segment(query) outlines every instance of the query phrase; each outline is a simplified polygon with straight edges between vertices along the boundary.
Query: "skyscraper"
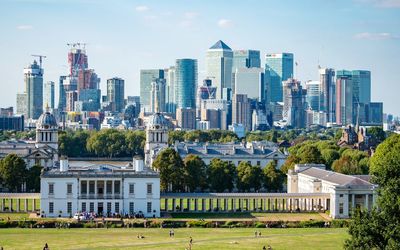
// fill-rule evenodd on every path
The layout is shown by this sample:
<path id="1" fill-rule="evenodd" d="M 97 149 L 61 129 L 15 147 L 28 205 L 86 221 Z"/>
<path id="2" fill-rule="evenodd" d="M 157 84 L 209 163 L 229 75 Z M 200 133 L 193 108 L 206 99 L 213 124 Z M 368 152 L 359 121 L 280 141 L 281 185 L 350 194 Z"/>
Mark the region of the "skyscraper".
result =
<path id="1" fill-rule="evenodd" d="M 371 101 L 371 73 L 370 71 L 362 70 L 354 70 L 353 69 L 352 74 L 353 83 L 356 88 L 358 93 L 358 97 L 356 101 L 357 102 L 358 101 L 359 103 L 368 105 Z"/>
<path id="2" fill-rule="evenodd" d="M 178 107 L 176 111 L 176 115 L 177 125 L 182 129 L 187 129 L 191 130 L 192 129 L 196 129 L 196 110 L 193 108 L 180 108 Z"/>
<path id="3" fill-rule="evenodd" d="M 51 81 L 49 81 L 44 84 L 44 90 L 43 109 L 47 109 L 45 108 L 48 107 L 51 109 L 54 109 L 55 105 L 55 83 Z"/>
<path id="4" fill-rule="evenodd" d="M 287 121 L 287 125 L 296 128 L 301 128 L 305 127 L 306 123 L 305 100 L 306 94 L 306 90 L 303 90 L 300 81 L 290 78 L 283 82 L 283 92 L 284 98 L 283 115 L 283 119 Z"/>
<path id="5" fill-rule="evenodd" d="M 335 78 L 335 73 L 334 69 L 328 68 L 322 68 L 319 70 L 321 87 L 320 92 L 321 92 L 320 105 L 320 110 L 327 113 L 327 122 L 334 122 L 336 117 L 335 116 L 335 101 L 336 103 L 335 94 L 335 83 L 334 76 Z"/>
<path id="6" fill-rule="evenodd" d="M 175 99 L 177 108 L 196 108 L 196 99 L 197 77 L 197 60 L 193 59 L 177 59 L 175 67 Z"/>
<path id="7" fill-rule="evenodd" d="M 260 51 L 256 50 L 234 50 L 233 53 L 233 65 L 232 69 L 233 73 L 237 68 L 251 68 L 255 67 L 256 68 L 261 68 Z"/>
<path id="8" fill-rule="evenodd" d="M 111 107 L 113 112 L 121 112 L 124 108 L 124 97 L 125 99 L 124 92 L 124 80 L 120 78 L 114 77 L 115 78 L 108 79 L 107 82 L 107 101 L 111 103 Z"/>
<path id="9" fill-rule="evenodd" d="M 24 78 L 26 90 L 25 93 L 26 93 L 27 115 L 27 119 L 31 118 L 32 119 L 38 119 L 43 112 L 43 69 L 38 65 L 35 60 L 31 65 L 24 69 Z"/>
<path id="10" fill-rule="evenodd" d="M 141 109 L 146 112 L 150 112 L 150 103 L 151 83 L 156 79 L 164 79 L 164 70 L 160 69 L 149 69 L 147 70 L 141 70 L 140 73 L 140 93 Z"/>
<path id="11" fill-rule="evenodd" d="M 164 77 L 166 81 L 166 89 L 165 93 L 166 105 L 166 112 L 175 114 L 176 113 L 176 109 L 175 90 L 175 68 L 176 67 L 172 66 L 164 70 Z"/>
<path id="12" fill-rule="evenodd" d="M 208 49 L 206 57 L 206 76 L 212 80 L 213 86 L 217 87 L 217 92 L 216 99 L 222 99 L 222 92 L 224 88 L 231 88 L 232 78 L 232 65 L 233 53 L 230 47 L 226 45 L 223 41 L 220 40 Z"/>
<path id="13" fill-rule="evenodd" d="M 59 93 L 58 110 L 60 111 L 64 111 L 66 107 L 66 91 L 64 87 L 64 80 L 68 77 L 66 76 L 60 76 L 59 79 Z"/>
<path id="14" fill-rule="evenodd" d="M 165 98 L 166 88 L 165 79 L 163 79 L 157 78 L 159 79 L 154 79 L 151 84 L 150 103 L 150 112 L 155 113 L 165 112 L 165 103 L 166 105 Z"/>
<path id="15" fill-rule="evenodd" d="M 306 100 L 309 108 L 314 111 L 319 111 L 320 109 L 320 99 L 321 95 L 320 88 L 320 82 L 316 81 L 307 81 L 306 84 L 307 95 Z"/>
<path id="16" fill-rule="evenodd" d="M 234 73 L 234 77 L 233 84 L 234 82 L 233 90 L 233 94 L 247 94 L 247 98 L 255 99 L 258 101 L 265 101 L 266 89 L 265 91 L 264 69 L 260 68 L 236 68 Z"/>
<path id="17" fill-rule="evenodd" d="M 356 117 L 355 112 L 355 107 L 353 107 L 353 97 L 354 93 L 353 88 L 352 71 L 341 70 L 336 72 L 337 77 L 336 80 L 336 124 L 342 125 L 355 124 L 356 122 L 354 118 Z"/>
<path id="18" fill-rule="evenodd" d="M 235 94 L 233 95 L 232 106 L 232 124 L 242 124 L 247 132 L 251 130 L 251 122 L 252 118 L 250 102 L 246 94 Z"/>
<path id="19" fill-rule="evenodd" d="M 293 68 L 294 64 L 293 63 L 294 57 L 292 53 L 276 53 L 272 54 L 267 54 L 266 57 L 265 71 L 268 71 L 268 82 L 268 86 L 270 98 L 268 98 L 270 102 L 282 102 L 283 98 L 282 82 L 289 78 L 293 77 Z"/>

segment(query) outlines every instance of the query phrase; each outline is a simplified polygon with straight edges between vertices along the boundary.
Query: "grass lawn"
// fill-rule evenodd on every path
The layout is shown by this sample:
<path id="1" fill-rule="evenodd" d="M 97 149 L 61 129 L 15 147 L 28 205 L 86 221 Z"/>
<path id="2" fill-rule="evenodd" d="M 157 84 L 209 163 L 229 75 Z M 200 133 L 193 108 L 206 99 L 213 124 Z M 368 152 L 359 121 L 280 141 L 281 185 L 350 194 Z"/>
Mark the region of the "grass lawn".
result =
<path id="1" fill-rule="evenodd" d="M 270 244 L 275 249 L 341 249 L 345 240 L 348 236 L 347 229 L 339 228 L 301 228 L 271 229 L 237 228 L 227 229 L 195 228 L 183 228 L 175 229 L 175 238 L 169 238 L 169 229 L 144 229 L 142 228 L 128 229 L 20 229 L 0 229 L 0 245 L 7 249 L 41 249 L 47 241 L 49 245 L 50 249 L 165 249 L 184 249 L 188 247 L 189 237 L 193 237 L 193 249 L 262 249 L 262 246 Z M 254 238 L 254 231 L 261 231 L 262 237 Z M 139 233 L 146 237 L 143 239 L 136 239 Z"/>

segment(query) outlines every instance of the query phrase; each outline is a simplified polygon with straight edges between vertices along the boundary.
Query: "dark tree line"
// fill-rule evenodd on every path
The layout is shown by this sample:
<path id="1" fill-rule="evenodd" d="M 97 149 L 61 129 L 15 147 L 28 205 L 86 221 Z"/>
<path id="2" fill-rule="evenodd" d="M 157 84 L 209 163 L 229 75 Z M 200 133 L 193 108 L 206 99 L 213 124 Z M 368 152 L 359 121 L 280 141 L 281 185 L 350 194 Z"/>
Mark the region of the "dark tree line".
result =
<path id="1" fill-rule="evenodd" d="M 170 147 L 160 152 L 152 166 L 160 172 L 161 190 L 165 192 L 189 192 L 210 191 L 221 192 L 237 190 L 243 192 L 257 192 L 263 188 L 270 192 L 275 192 L 281 190 L 285 179 L 284 175 L 280 170 L 276 169 L 276 162 L 271 162 L 263 169 L 259 166 L 253 166 L 246 162 L 241 162 L 238 167 L 231 163 L 216 158 L 211 161 L 209 165 L 206 165 L 199 156 L 193 155 L 188 155 L 183 161 L 175 150 Z"/>

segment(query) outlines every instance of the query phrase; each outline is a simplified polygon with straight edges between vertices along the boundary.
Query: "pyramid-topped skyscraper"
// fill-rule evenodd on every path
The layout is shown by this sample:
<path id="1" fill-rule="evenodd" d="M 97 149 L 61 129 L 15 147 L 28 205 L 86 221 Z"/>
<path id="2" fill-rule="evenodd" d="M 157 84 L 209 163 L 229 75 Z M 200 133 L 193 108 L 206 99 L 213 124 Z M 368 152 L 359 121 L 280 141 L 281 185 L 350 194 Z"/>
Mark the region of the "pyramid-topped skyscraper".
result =
<path id="1" fill-rule="evenodd" d="M 218 100 L 223 98 L 222 94 L 224 88 L 231 88 L 232 82 L 232 68 L 233 52 L 229 46 L 222 41 L 220 40 L 208 49 L 206 57 L 206 77 L 212 80 L 212 85 L 217 88 L 216 97 Z"/>

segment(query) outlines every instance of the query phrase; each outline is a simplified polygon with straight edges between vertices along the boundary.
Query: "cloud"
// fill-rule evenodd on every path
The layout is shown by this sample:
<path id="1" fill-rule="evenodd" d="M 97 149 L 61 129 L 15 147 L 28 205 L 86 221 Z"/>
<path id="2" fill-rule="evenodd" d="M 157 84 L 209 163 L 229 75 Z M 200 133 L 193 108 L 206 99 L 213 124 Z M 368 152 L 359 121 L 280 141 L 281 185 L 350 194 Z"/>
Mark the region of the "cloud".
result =
<path id="1" fill-rule="evenodd" d="M 375 7 L 384 8 L 400 8 L 400 0 L 353 0 L 356 2 L 364 4 L 369 4 Z"/>
<path id="2" fill-rule="evenodd" d="M 374 33 L 364 32 L 362 33 L 358 33 L 354 35 L 355 40 L 356 39 L 367 40 L 387 40 L 400 39 L 400 37 L 396 35 L 394 35 L 390 33 Z"/>
<path id="3" fill-rule="evenodd" d="M 233 24 L 231 20 L 225 19 L 220 19 L 217 24 L 219 24 L 217 25 L 221 28 L 229 28 L 233 26 Z"/>
<path id="4" fill-rule="evenodd" d="M 22 30 L 28 30 L 33 29 L 33 26 L 31 25 L 20 25 L 16 27 L 17 29 Z"/>
<path id="5" fill-rule="evenodd" d="M 185 14 L 184 12 L 184 17 L 187 19 L 193 19 L 197 18 L 199 14 L 196 12 L 186 12 Z"/>
<path id="6" fill-rule="evenodd" d="M 150 7 L 146 6 L 142 5 L 144 6 L 138 6 L 134 9 L 139 12 L 144 12 L 149 10 L 149 8 Z"/>

